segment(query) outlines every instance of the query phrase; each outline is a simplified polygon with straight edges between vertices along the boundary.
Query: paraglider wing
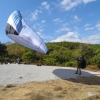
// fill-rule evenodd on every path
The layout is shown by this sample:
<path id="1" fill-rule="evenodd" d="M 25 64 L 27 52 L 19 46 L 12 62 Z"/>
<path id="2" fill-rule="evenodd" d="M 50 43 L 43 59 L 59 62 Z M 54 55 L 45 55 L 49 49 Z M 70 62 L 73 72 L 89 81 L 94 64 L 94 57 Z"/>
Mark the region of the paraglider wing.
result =
<path id="1" fill-rule="evenodd" d="M 5 32 L 6 30 L 6 35 L 14 41 L 20 44 L 36 51 L 41 52 L 45 54 L 47 53 L 47 48 L 44 42 L 36 32 L 28 25 L 27 24 L 22 17 L 20 12 L 18 11 L 14 11 L 9 17 L 7 23 L 6 28 Z"/>

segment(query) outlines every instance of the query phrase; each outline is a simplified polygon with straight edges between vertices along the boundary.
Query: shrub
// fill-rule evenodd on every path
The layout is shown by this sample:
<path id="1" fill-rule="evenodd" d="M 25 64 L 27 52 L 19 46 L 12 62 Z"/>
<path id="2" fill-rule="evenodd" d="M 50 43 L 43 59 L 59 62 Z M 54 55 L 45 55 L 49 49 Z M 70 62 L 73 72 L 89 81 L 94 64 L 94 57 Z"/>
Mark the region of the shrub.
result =
<path id="1" fill-rule="evenodd" d="M 44 59 L 46 65 L 56 65 L 56 59 L 52 58 L 48 58 Z"/>
<path id="2" fill-rule="evenodd" d="M 66 62 L 65 65 L 66 66 L 76 66 L 76 62 L 72 61 L 68 61 L 70 62 Z"/>

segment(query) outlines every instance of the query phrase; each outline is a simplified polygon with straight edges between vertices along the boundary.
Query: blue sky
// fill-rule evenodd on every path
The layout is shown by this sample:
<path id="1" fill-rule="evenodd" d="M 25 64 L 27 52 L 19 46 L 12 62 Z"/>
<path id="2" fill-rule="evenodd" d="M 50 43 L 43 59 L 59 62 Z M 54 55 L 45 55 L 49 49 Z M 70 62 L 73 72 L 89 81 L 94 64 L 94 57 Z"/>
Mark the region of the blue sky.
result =
<path id="1" fill-rule="evenodd" d="M 18 10 L 20 11 L 23 17 L 23 18 L 27 23 L 32 28 L 37 32 L 44 41 L 45 42 L 58 42 L 63 41 L 82 42 L 89 43 L 100 44 L 100 0 L 0 0 L 0 42 L 3 43 L 8 42 L 8 41 L 12 42 L 12 40 L 6 36 L 5 31 L 6 24 L 9 16 L 13 11 Z"/>

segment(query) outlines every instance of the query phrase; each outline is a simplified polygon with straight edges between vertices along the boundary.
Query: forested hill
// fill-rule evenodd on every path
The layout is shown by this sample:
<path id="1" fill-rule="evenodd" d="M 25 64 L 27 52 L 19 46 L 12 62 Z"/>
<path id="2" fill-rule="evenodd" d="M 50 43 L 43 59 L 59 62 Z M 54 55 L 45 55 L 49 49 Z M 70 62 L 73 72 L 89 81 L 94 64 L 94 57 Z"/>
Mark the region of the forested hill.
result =
<path id="1" fill-rule="evenodd" d="M 27 48 L 20 45 L 16 43 L 8 44 L 9 45 L 0 44 L 0 62 L 12 62 L 16 61 L 16 60 L 19 56 L 22 60 L 22 62 L 26 62 L 35 64 L 39 63 L 47 65 L 51 65 L 64 66 L 76 66 L 77 62 L 76 61 L 77 58 L 83 55 L 84 55 L 87 62 L 87 65 L 93 65 L 98 67 L 99 69 L 100 67 L 100 45 L 98 44 L 90 44 L 74 42 L 51 42 L 53 43 L 49 42 L 51 43 L 46 43 L 48 50 L 47 54 L 43 54 Z"/>

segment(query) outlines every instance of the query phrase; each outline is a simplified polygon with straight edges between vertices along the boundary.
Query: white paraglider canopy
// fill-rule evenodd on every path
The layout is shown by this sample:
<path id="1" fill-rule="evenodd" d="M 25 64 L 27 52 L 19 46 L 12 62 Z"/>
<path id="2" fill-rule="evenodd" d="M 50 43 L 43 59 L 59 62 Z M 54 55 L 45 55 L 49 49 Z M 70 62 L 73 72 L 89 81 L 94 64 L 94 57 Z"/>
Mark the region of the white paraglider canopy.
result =
<path id="1" fill-rule="evenodd" d="M 6 32 L 7 36 L 13 40 L 14 41 L 20 44 L 36 51 L 46 54 L 47 52 L 47 48 L 45 43 L 44 42 L 36 32 L 28 25 L 27 24 L 22 17 L 21 13 L 19 11 L 15 11 L 9 16 L 6 27 Z"/>

